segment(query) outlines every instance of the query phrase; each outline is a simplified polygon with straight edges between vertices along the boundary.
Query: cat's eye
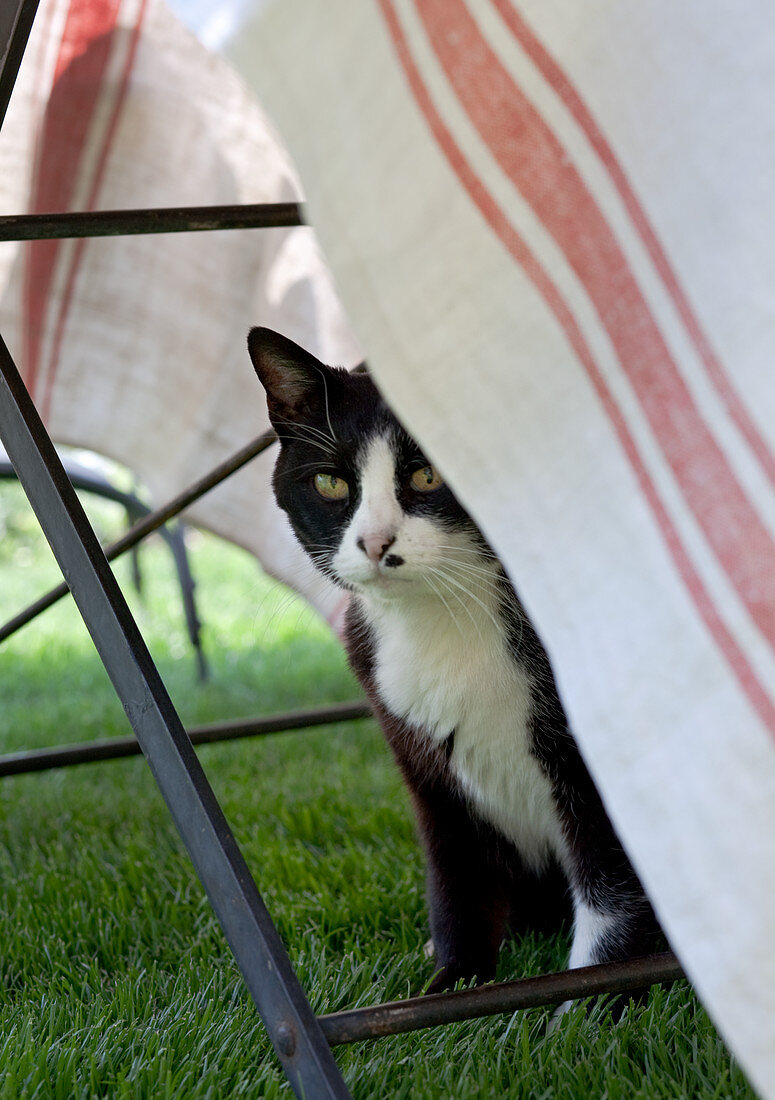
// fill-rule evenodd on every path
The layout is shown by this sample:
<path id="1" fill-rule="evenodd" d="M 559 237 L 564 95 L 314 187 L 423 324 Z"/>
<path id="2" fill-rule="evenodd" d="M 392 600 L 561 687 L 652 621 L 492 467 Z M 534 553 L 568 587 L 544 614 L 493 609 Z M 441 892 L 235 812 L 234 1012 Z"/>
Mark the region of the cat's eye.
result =
<path id="1" fill-rule="evenodd" d="M 347 499 L 349 495 L 349 488 L 348 484 L 344 479 L 340 478 L 335 475 L 326 473 L 317 473 L 313 480 L 314 486 L 319 495 L 327 500 L 336 501 L 342 501 Z"/>
<path id="2" fill-rule="evenodd" d="M 414 471 L 410 478 L 410 483 L 413 489 L 420 492 L 429 492 L 437 489 L 443 484 L 443 480 L 434 465 L 428 465 Z"/>

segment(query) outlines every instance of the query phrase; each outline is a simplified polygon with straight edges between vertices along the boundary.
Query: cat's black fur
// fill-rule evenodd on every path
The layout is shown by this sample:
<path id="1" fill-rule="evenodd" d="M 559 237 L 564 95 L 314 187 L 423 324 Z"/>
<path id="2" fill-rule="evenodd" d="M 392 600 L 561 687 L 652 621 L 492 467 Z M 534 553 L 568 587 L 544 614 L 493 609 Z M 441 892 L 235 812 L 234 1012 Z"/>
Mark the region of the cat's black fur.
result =
<path id="1" fill-rule="evenodd" d="M 408 479 L 418 468 L 432 469 L 415 441 L 400 426 L 368 376 L 326 367 L 303 349 L 268 329 L 253 329 L 249 337 L 250 356 L 267 393 L 270 417 L 282 443 L 273 482 L 278 503 L 288 516 L 299 541 L 322 571 L 353 592 L 346 619 L 345 641 L 352 667 L 363 685 L 411 793 L 427 862 L 427 888 L 431 930 L 438 972 L 430 988 L 434 991 L 450 987 L 459 979 L 489 980 L 494 975 L 499 947 L 507 930 L 556 930 L 576 911 L 574 966 L 646 955 L 661 945 L 661 933 L 650 904 L 618 840 L 570 732 L 546 654 L 507 577 L 474 524 L 446 485 L 417 493 Z M 378 674 L 381 621 L 358 581 L 350 583 L 337 567 L 344 537 L 361 506 L 361 464 L 369 440 L 386 437 L 395 456 L 394 496 L 404 516 L 430 519 L 449 539 L 466 540 L 467 553 L 491 570 L 490 594 L 509 658 L 531 686 L 526 729 L 514 728 L 514 738 L 526 737 L 530 754 L 550 784 L 552 804 L 562 834 L 561 851 L 539 861 L 528 857 L 467 792 L 453 766 L 456 730 L 430 731 L 412 722 L 385 698 Z M 369 559 L 388 582 L 407 567 L 390 530 Z M 312 480 L 320 470 L 352 487 L 346 500 L 322 499 Z M 474 650 L 481 639 L 461 611 L 454 629 L 470 632 L 465 644 Z M 366 568 L 367 547 L 353 530 L 351 560 L 362 548 Z M 450 587 L 447 597 L 453 611 L 461 597 Z"/>

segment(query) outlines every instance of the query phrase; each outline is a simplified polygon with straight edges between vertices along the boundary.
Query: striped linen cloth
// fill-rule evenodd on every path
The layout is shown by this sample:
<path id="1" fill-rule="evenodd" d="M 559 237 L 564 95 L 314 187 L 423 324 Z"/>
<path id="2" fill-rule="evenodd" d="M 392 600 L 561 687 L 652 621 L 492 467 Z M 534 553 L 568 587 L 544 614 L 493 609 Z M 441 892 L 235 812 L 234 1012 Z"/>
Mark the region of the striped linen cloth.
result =
<path id="1" fill-rule="evenodd" d="M 269 427 L 264 400 L 246 351 L 246 332 L 256 322 L 277 327 L 326 356 L 352 366 L 363 358 L 341 308 L 312 230 L 300 228 L 83 240 L 60 240 L 0 245 L 0 329 L 55 442 L 86 446 L 133 469 L 161 505 Z M 296 201 L 301 195 L 296 173 L 266 117 L 229 65 L 203 48 L 159 0 L 42 0 L 0 138 L 0 212 L 5 214 Z M 292 583 L 329 617 L 337 617 L 341 597 L 309 568 L 272 496 L 268 478 L 275 456 L 268 452 L 187 511 L 186 517 L 251 550 L 273 574 Z"/>
<path id="2" fill-rule="evenodd" d="M 503 557 L 547 645 L 581 746 L 678 954 L 711 1014 L 762 1095 L 775 1097 L 775 394 L 771 353 L 775 342 L 774 33 L 772 14 L 761 0 L 732 5 L 546 0 L 330 0 L 324 5 L 285 0 L 256 8 L 227 50 L 284 135 L 309 193 L 311 214 L 376 377 L 410 430 L 420 437 Z"/>

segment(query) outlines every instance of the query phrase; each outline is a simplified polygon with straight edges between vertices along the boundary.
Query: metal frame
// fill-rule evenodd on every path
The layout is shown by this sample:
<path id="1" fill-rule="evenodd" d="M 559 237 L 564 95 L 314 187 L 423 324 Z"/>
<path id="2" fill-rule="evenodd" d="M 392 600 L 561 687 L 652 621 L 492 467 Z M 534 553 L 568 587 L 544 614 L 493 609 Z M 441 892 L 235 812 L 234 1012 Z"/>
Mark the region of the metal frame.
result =
<path id="1" fill-rule="evenodd" d="M 189 563 L 183 524 L 177 524 L 170 528 L 165 525 L 159 529 L 159 535 L 166 543 L 172 555 L 180 587 L 184 613 L 189 639 L 194 650 L 199 681 L 204 682 L 208 675 L 207 662 L 202 648 L 201 635 L 201 624 L 196 610 L 195 586 Z M 121 490 L 100 471 L 90 469 L 64 455 L 63 464 L 68 477 L 75 488 L 114 502 L 123 507 L 130 526 L 140 517 L 148 515 L 152 510 L 141 501 L 135 493 Z M 0 447 L 0 480 L 17 480 L 16 471 Z M 134 584 L 137 590 L 141 591 L 142 579 L 138 548 L 134 547 L 132 555 L 132 571 Z"/>
<path id="2" fill-rule="evenodd" d="M 194 752 L 192 742 L 266 733 L 279 729 L 362 716 L 369 712 L 365 704 L 225 726 L 205 727 L 186 734 L 107 562 L 114 558 L 269 445 L 272 433 L 260 437 L 168 505 L 142 520 L 106 552 L 102 551 L 4 342 L 0 336 L 0 436 L 67 582 L 0 630 L 0 640 L 62 595 L 69 587 L 131 723 L 137 741 L 120 741 L 121 752 L 108 752 L 115 742 L 48 751 L 30 768 L 30 753 L 1 759 L 2 775 L 80 762 L 88 748 L 94 759 L 143 751 L 220 922 L 281 1063 L 296 1094 L 308 1099 L 350 1096 L 330 1051 L 331 1045 L 603 993 L 621 993 L 684 976 L 673 954 L 508 983 L 315 1017 L 241 853 Z M 283 209 L 258 207 L 118 212 L 0 219 L 4 240 L 60 235 L 94 235 L 301 224 L 301 213 L 293 203 Z M 5 112 L 39 0 L 7 0 L 0 8 L 0 126 Z"/>
<path id="3" fill-rule="evenodd" d="M 268 430 L 224 461 L 165 505 L 145 515 L 135 523 L 118 539 L 103 549 L 108 561 L 112 561 L 127 551 L 134 548 L 146 537 L 157 530 L 213 488 L 265 450 L 276 438 L 274 432 Z M 55 603 L 69 592 L 68 584 L 62 582 L 0 627 L 0 643 L 43 611 Z"/>
<path id="4" fill-rule="evenodd" d="M 216 723 L 189 728 L 187 732 L 192 745 L 199 745 L 258 736 L 354 720 L 371 716 L 371 709 L 367 703 L 356 701 L 277 715 L 229 722 Z M 143 750 L 134 737 L 108 739 L 27 752 L 21 752 L 0 756 L 0 778 L 63 767 L 140 755 Z"/>

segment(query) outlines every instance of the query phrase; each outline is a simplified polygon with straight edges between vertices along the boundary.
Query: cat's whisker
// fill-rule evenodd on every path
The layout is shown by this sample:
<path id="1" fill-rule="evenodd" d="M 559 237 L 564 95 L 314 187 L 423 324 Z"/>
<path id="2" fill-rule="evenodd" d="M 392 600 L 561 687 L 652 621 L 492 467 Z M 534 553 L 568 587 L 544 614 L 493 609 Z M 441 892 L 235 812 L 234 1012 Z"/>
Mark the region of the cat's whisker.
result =
<path id="1" fill-rule="evenodd" d="M 497 629 L 500 629 L 500 625 L 492 610 L 469 588 L 460 581 L 456 579 L 448 573 L 441 573 L 448 584 L 453 586 L 462 592 L 480 608 Z"/>
<path id="2" fill-rule="evenodd" d="M 329 454 L 338 448 L 338 442 L 335 437 L 326 435 L 326 433 L 309 424 L 301 424 L 291 421 L 278 420 L 275 422 L 279 425 L 285 425 L 290 429 L 287 435 L 278 433 L 278 438 L 282 441 L 290 441 L 297 440 L 319 448 Z"/>
<path id="3" fill-rule="evenodd" d="M 316 554 L 310 554 L 310 558 L 317 567 L 321 569 L 324 569 L 328 562 L 330 555 L 326 552 L 320 552 Z"/>
<path id="4" fill-rule="evenodd" d="M 440 590 L 433 582 L 429 576 L 426 576 L 426 583 L 431 590 L 444 606 L 459 633 L 464 637 L 464 632 L 454 612 Z"/>
<path id="5" fill-rule="evenodd" d="M 440 569 L 433 567 L 428 567 L 428 571 L 436 578 L 439 583 L 443 585 L 448 594 L 458 602 L 468 616 L 481 641 L 482 637 L 480 627 L 475 618 L 471 609 L 459 593 L 452 586 L 450 582 L 451 579 Z M 456 586 L 468 594 L 466 590 L 462 585 Z M 457 620 L 450 610 L 450 614 L 457 625 Z M 444 600 L 446 608 L 450 609 Z"/>
<path id="6" fill-rule="evenodd" d="M 288 468 L 288 474 L 300 473 L 306 471 L 324 472 L 329 471 L 334 471 L 337 469 L 334 464 L 325 462 L 311 462 Z"/>
<path id="7" fill-rule="evenodd" d="M 315 367 L 315 369 L 322 379 L 323 385 L 325 413 L 330 435 L 331 442 L 335 445 L 337 444 L 336 436 L 331 421 L 329 403 L 328 380 L 328 376 L 326 372 Z"/>
<path id="8" fill-rule="evenodd" d="M 441 567 L 452 575 L 457 575 L 472 585 L 477 589 L 491 596 L 496 596 L 502 591 L 501 578 L 489 569 L 476 566 L 466 562 L 460 562 L 449 557 L 441 559 Z"/>
<path id="9" fill-rule="evenodd" d="M 301 424 L 299 421 L 282 418 L 276 418 L 276 424 L 286 425 L 292 429 L 295 434 L 301 431 L 306 432 L 308 436 L 317 436 L 320 440 L 333 446 L 337 445 L 338 441 L 333 432 L 327 434 L 316 426 L 306 422 Z"/>
<path id="10" fill-rule="evenodd" d="M 476 582 L 493 594 L 501 590 L 501 580 L 498 576 L 493 574 L 491 570 L 469 564 L 471 563 L 458 562 L 453 559 L 444 559 L 444 567 L 461 573 L 476 580 Z"/>
<path id="11" fill-rule="evenodd" d="M 519 633 L 517 637 L 512 639 L 512 643 L 517 650 L 521 648 L 525 633 L 525 616 L 520 604 L 513 593 L 509 599 L 509 588 L 503 586 L 506 579 L 504 574 L 487 569 L 460 562 L 449 561 L 444 564 L 452 574 L 459 572 L 467 579 L 469 574 L 473 577 L 482 592 L 496 600 L 499 606 L 510 606 L 514 618 L 519 624 Z"/>
<path id="12" fill-rule="evenodd" d="M 270 637 L 276 623 L 286 617 L 294 604 L 298 604 L 298 615 L 296 628 L 300 630 L 304 628 L 304 620 L 315 613 L 311 605 L 300 599 L 297 591 L 293 587 L 284 587 L 279 596 L 277 587 L 265 594 L 264 598 L 257 603 L 253 611 L 252 622 L 255 638 L 259 645 Z M 309 578 L 314 572 L 305 562 L 288 572 L 288 583 L 291 584 L 296 580 L 302 581 Z M 274 603 L 271 611 L 267 611 L 267 604 Z"/>
<path id="13" fill-rule="evenodd" d="M 443 570 L 450 583 L 457 586 L 473 600 L 480 602 L 484 609 L 488 609 L 495 613 L 501 603 L 500 592 L 497 588 L 491 587 L 477 578 L 472 578 L 465 573 L 459 574 L 452 568 Z"/>
<path id="14" fill-rule="evenodd" d="M 305 443 L 310 447 L 316 447 L 325 454 L 331 455 L 331 443 L 323 443 L 319 440 L 309 438 L 299 431 L 291 436 L 282 436 L 278 435 L 279 442 L 298 441 Z"/>
<path id="15" fill-rule="evenodd" d="M 440 543 L 437 544 L 440 550 L 453 551 L 457 553 L 473 555 L 499 569 L 499 563 L 497 557 L 490 551 L 480 546 L 468 547 L 455 543 Z"/>
<path id="16" fill-rule="evenodd" d="M 319 547 L 314 549 L 307 549 L 308 556 L 318 572 L 322 573 L 332 580 L 336 580 L 337 576 L 331 564 L 331 560 L 336 548 Z"/>
<path id="17" fill-rule="evenodd" d="M 324 441 L 318 440 L 317 438 L 309 437 L 303 435 L 298 438 L 308 445 L 316 448 L 324 453 L 325 455 L 330 456 L 332 448 L 330 444 Z"/>
<path id="18" fill-rule="evenodd" d="M 329 545 L 320 543 L 315 544 L 308 552 L 312 557 L 320 557 L 324 555 L 329 555 L 336 552 L 337 547 L 333 544 Z"/>
<path id="19" fill-rule="evenodd" d="M 323 441 L 334 445 L 337 443 L 337 439 L 333 433 L 327 433 L 312 424 L 305 424 L 304 427 L 308 433 L 320 438 Z"/>

